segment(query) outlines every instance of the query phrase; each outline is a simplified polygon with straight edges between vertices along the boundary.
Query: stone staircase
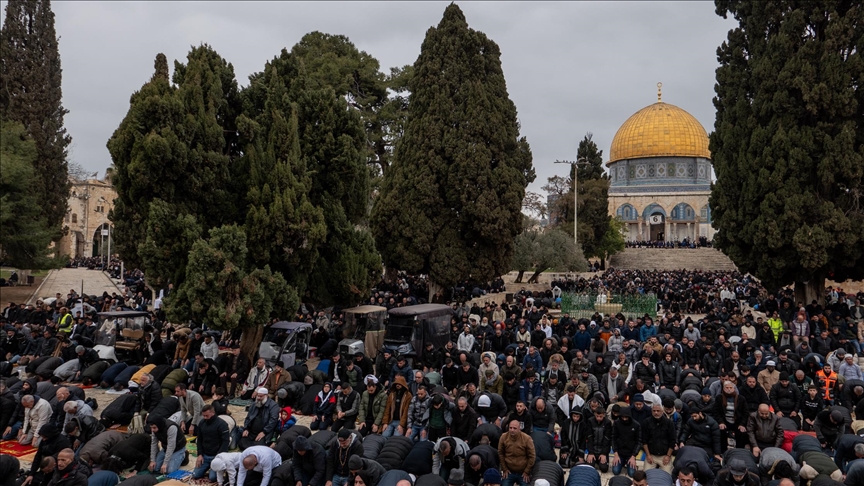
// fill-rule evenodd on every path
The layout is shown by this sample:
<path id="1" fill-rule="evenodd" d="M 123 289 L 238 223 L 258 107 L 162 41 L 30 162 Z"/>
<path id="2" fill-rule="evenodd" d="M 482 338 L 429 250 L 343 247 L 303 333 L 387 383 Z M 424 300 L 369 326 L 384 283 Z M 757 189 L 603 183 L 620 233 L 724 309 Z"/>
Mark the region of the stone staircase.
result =
<path id="1" fill-rule="evenodd" d="M 627 248 L 622 252 L 614 255 L 610 258 L 609 265 L 618 269 L 649 270 L 698 270 L 731 271 L 738 270 L 733 262 L 725 255 L 718 250 L 712 248 L 680 249 L 632 248 Z"/>

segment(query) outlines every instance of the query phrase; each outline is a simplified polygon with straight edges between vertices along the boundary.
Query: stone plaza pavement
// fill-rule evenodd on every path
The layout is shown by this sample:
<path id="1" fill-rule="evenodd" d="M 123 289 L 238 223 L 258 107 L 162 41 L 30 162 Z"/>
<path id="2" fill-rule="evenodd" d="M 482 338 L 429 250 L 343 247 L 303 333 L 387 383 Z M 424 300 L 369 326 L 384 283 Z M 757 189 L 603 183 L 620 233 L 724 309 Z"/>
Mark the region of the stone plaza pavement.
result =
<path id="1" fill-rule="evenodd" d="M 104 292 L 113 293 L 122 293 L 122 288 L 115 284 L 105 272 L 98 270 L 89 270 L 85 268 L 63 268 L 56 270 L 52 270 L 41 285 L 31 297 L 29 303 L 34 303 L 38 299 L 53 297 L 58 293 L 65 297 L 72 288 L 81 295 L 83 286 L 83 293 L 87 295 L 100 295 Z"/>

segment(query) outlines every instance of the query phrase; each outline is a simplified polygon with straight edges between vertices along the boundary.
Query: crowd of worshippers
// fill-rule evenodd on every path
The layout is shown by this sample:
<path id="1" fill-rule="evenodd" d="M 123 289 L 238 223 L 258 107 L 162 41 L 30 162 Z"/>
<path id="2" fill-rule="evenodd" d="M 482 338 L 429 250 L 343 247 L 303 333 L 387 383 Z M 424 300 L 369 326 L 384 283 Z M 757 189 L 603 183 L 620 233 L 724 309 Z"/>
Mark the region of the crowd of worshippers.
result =
<path id="1" fill-rule="evenodd" d="M 709 248 L 713 246 L 713 241 L 704 236 L 701 236 L 695 239 L 687 237 L 681 240 L 629 240 L 625 242 L 625 247 L 630 248 L 663 248 L 667 249 L 688 248 L 693 249 L 701 247 L 705 247 Z"/>
<path id="2" fill-rule="evenodd" d="M 79 486 L 98 477 L 113 486 L 124 469 L 146 472 L 123 481 L 148 485 L 193 461 L 193 477 L 231 486 L 350 486 L 546 484 L 599 485 L 601 473 L 614 475 L 609 484 L 655 486 L 805 484 L 859 486 L 864 483 L 864 385 L 859 361 L 862 317 L 859 297 L 828 289 L 826 305 L 791 303 L 789 291 L 758 295 L 756 303 L 738 297 L 738 286 L 750 287 L 732 274 L 712 273 L 686 283 L 666 281 L 669 290 L 698 285 L 721 303 L 696 320 L 665 309 L 659 318 L 596 315 L 593 320 L 554 316 L 528 292 L 516 293 L 513 305 L 454 306 L 452 339 L 439 350 L 430 345 L 411 357 L 386 351 L 348 356 L 318 348 L 326 365 L 310 370 L 303 363 L 287 368 L 258 359 L 250 364 L 236 342 L 220 353 L 217 336 L 200 329 L 178 329 L 165 338 L 147 329 L 142 364 L 105 362 L 60 322 L 46 323 L 44 340 L 56 339 L 52 353 L 46 345 L 33 355 L 15 354 L 19 334 L 33 325 L 15 320 L 4 334 L 4 380 L 0 385 L 0 428 L 5 439 L 36 446 L 36 457 L 20 479 L 20 485 Z M 91 383 L 117 395 L 101 412 L 82 390 Z M 228 404 L 237 397 L 251 401 L 242 424 L 233 419 Z M 323 336 L 334 321 L 320 314 L 315 322 Z M 193 459 L 186 450 L 187 436 L 196 438 L 197 454 Z M 312 418 L 308 427 L 296 423 L 298 413 Z M 3 455 L 0 468 L 13 467 L 13 458 Z M 627 279 L 616 271 L 608 286 Z"/>

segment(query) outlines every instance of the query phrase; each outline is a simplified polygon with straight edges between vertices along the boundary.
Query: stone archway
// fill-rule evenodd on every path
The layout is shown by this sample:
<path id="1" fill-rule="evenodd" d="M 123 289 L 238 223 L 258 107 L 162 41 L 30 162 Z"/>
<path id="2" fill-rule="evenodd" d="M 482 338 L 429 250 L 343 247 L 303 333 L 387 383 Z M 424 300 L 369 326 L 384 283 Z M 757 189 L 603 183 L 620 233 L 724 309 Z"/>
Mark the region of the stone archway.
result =
<path id="1" fill-rule="evenodd" d="M 650 241 L 664 241 L 668 238 L 667 231 L 667 221 L 668 217 L 664 208 L 655 202 L 645 207 L 642 214 L 643 219 L 648 226 L 647 236 Z"/>

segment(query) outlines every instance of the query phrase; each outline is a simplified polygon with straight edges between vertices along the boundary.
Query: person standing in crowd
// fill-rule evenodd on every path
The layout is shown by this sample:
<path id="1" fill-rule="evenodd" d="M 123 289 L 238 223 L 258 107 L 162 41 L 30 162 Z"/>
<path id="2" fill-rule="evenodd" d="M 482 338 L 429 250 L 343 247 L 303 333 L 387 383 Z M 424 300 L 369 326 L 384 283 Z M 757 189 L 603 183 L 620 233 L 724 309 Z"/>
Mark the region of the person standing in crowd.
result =
<path id="1" fill-rule="evenodd" d="M 762 449 L 769 447 L 779 447 L 783 444 L 784 435 L 783 430 L 779 422 L 779 418 L 775 413 L 771 412 L 768 404 L 761 404 L 756 414 L 750 414 L 747 425 L 747 432 L 751 449 L 754 456 L 758 458 Z"/>
<path id="2" fill-rule="evenodd" d="M 338 394 L 337 398 L 333 424 L 331 428 L 334 432 L 339 432 L 341 428 L 353 429 L 355 428 L 360 406 L 360 397 L 349 382 L 343 381 L 341 384 L 341 390 Z"/>
<path id="3" fill-rule="evenodd" d="M 645 454 L 645 469 L 659 468 L 671 474 L 672 470 L 672 457 L 676 444 L 676 434 L 675 425 L 665 414 L 662 404 L 656 403 L 651 406 L 651 416 L 642 421 L 643 447 Z"/>
<path id="4" fill-rule="evenodd" d="M 382 434 L 385 437 L 389 437 L 395 434 L 404 435 L 406 431 L 408 415 L 408 411 L 412 398 L 412 396 L 407 386 L 407 381 L 403 375 L 397 374 L 394 378 L 386 404 L 382 424 L 386 427 Z"/>
<path id="5" fill-rule="evenodd" d="M 193 479 L 200 479 L 204 477 L 217 455 L 228 452 L 230 437 L 227 423 L 217 416 L 212 405 L 205 405 L 201 410 L 201 418 L 195 430 L 197 449 L 197 457 L 195 467 L 193 474 Z M 215 473 L 210 474 L 211 479 L 215 479 Z"/>
<path id="6" fill-rule="evenodd" d="M 530 436 L 520 430 L 519 421 L 512 420 L 508 425 L 508 431 L 500 437 L 498 451 L 500 464 L 503 478 L 502 484 L 508 486 L 515 484 L 522 486 L 527 486 L 531 479 L 531 474 L 536 458 L 534 444 Z"/>

